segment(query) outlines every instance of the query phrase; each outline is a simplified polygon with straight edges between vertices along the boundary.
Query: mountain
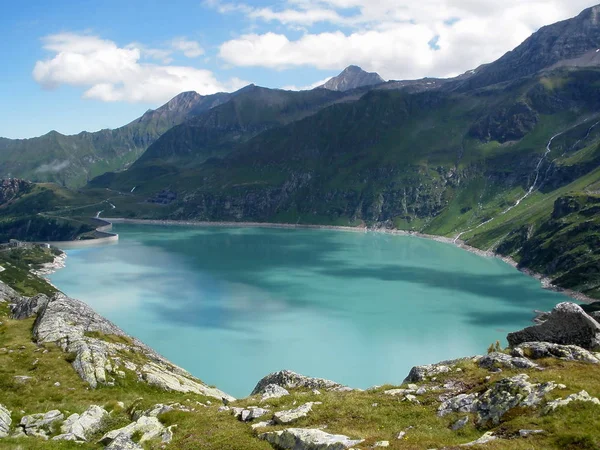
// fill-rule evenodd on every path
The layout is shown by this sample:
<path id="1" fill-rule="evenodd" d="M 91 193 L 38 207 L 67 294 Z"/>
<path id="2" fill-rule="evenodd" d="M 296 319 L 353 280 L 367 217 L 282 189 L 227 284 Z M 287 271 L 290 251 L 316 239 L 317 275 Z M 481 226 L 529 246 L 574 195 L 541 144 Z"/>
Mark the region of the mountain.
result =
<path id="1" fill-rule="evenodd" d="M 184 92 L 157 109 L 148 111 L 139 118 L 124 126 L 113 130 L 103 130 L 91 133 L 85 132 L 68 136 L 52 131 L 44 136 L 28 139 L 13 139 L 0 138 L 0 177 L 17 177 L 39 182 L 52 181 L 74 187 L 83 185 L 90 179 L 107 171 L 123 169 L 136 160 L 144 151 L 151 144 L 168 129 L 182 122 L 188 117 L 198 114 L 227 101 L 232 94 L 222 93 L 206 96 L 202 96 L 194 92 Z"/>
<path id="2" fill-rule="evenodd" d="M 365 86 L 370 86 L 380 84 L 386 81 L 376 73 L 370 73 L 363 70 L 359 66 L 350 65 L 337 76 L 330 79 L 326 83 L 318 87 L 321 88 L 343 92 Z"/>
<path id="3" fill-rule="evenodd" d="M 153 179 L 167 175 L 175 175 L 192 166 L 197 166 L 210 158 L 225 156 L 250 139 L 267 130 L 285 125 L 311 115 L 323 108 L 338 102 L 352 100 L 362 93 L 345 93 L 321 89 L 300 92 L 271 89 L 251 85 L 239 91 L 227 102 L 195 116 L 172 128 L 151 145 L 141 157 L 125 172 L 119 174 L 107 173 L 91 181 L 92 186 L 111 186 L 116 189 L 129 190 L 138 185 L 144 185 L 149 177 Z"/>
<path id="4" fill-rule="evenodd" d="M 600 44 L 600 4 L 582 11 L 577 17 L 546 26 L 540 29 L 515 49 L 509 52 L 493 63 L 485 65 L 467 73 L 473 75 L 467 77 L 466 81 L 459 83 L 461 90 L 479 88 L 532 75 L 542 70 L 564 66 L 600 66 L 600 59 L 597 55 Z"/>

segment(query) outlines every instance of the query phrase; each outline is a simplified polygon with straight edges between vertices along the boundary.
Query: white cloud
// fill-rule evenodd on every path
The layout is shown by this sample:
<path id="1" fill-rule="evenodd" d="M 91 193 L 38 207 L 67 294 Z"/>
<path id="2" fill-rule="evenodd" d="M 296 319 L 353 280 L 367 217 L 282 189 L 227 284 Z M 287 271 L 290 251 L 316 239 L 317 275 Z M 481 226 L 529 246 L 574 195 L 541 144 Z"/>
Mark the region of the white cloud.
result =
<path id="1" fill-rule="evenodd" d="M 330 77 L 323 79 L 313 83 L 305 86 L 299 87 L 295 85 L 287 85 L 280 88 L 284 90 L 297 91 L 310 90 L 315 88 L 321 86 L 331 79 L 333 77 Z"/>
<path id="2" fill-rule="evenodd" d="M 181 37 L 172 40 L 171 45 L 173 49 L 180 51 L 188 58 L 195 58 L 200 56 L 204 54 L 204 50 L 197 41 L 186 40 L 188 39 Z"/>
<path id="3" fill-rule="evenodd" d="M 135 44 L 120 47 L 112 41 L 102 39 L 96 36 L 67 33 L 61 33 L 44 37 L 44 48 L 54 53 L 52 57 L 36 63 L 33 72 L 33 78 L 45 88 L 51 89 L 63 85 L 79 86 L 85 88 L 84 97 L 106 101 L 120 101 L 154 103 L 166 101 L 181 92 L 193 90 L 205 95 L 221 91 L 231 91 L 242 87 L 248 83 L 237 78 L 233 78 L 225 82 L 218 81 L 211 71 L 185 66 L 152 64 L 139 62 L 144 54 L 151 56 L 152 51 Z M 197 55 L 201 48 L 181 38 L 178 49 L 191 55 Z M 170 54 L 164 53 L 160 54 L 154 53 L 154 57 L 168 58 Z"/>
<path id="4" fill-rule="evenodd" d="M 219 55 L 227 63 L 237 66 L 256 66 L 278 69 L 306 66 L 329 70 L 339 70 L 350 64 L 356 64 L 369 71 L 378 71 L 385 79 L 404 79 L 428 76 L 452 76 L 494 60 L 518 45 L 541 26 L 574 16 L 587 7 L 594 5 L 595 0 L 506 0 L 502 2 L 495 0 L 380 0 L 288 0 L 282 8 L 253 8 L 243 4 L 222 3 L 217 0 L 210 0 L 209 5 L 224 13 L 243 12 L 252 19 L 269 23 L 275 21 L 287 26 L 310 26 L 319 23 L 335 30 L 328 32 L 307 32 L 293 41 L 282 32 L 243 35 L 221 44 Z M 437 36 L 437 49 L 431 48 L 428 43 Z"/>

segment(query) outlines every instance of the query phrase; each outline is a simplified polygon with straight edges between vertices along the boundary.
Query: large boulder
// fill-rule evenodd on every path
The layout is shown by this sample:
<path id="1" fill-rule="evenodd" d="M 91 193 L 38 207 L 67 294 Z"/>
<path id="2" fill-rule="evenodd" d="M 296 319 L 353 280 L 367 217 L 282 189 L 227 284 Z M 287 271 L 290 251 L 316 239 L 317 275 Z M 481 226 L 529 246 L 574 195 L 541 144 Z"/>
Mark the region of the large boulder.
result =
<path id="1" fill-rule="evenodd" d="M 49 299 L 45 294 L 39 294 L 32 297 L 23 297 L 16 300 L 16 302 L 10 305 L 11 313 L 13 319 L 21 320 L 35 316 L 38 312 L 41 309 L 48 303 Z"/>
<path id="2" fill-rule="evenodd" d="M 270 385 L 276 385 L 286 389 L 301 388 L 335 390 L 345 390 L 349 388 L 330 380 L 319 378 L 308 377 L 288 370 L 284 370 L 272 373 L 260 380 L 250 395 L 262 394 L 266 392 L 266 388 Z"/>
<path id="3" fill-rule="evenodd" d="M 593 353 L 580 347 L 573 345 L 563 345 L 544 342 L 526 342 L 512 349 L 512 355 L 518 357 L 526 357 L 531 359 L 554 358 L 572 361 L 581 361 L 596 364 L 600 363 L 600 359 Z"/>
<path id="4" fill-rule="evenodd" d="M 289 391 L 288 391 L 280 386 L 275 384 L 268 384 L 263 390 L 263 394 L 261 400 L 265 401 L 266 400 L 274 398 L 280 398 L 284 396 L 289 395 Z"/>
<path id="5" fill-rule="evenodd" d="M 517 346 L 523 343 L 540 341 L 564 345 L 575 345 L 587 349 L 594 349 L 600 347 L 600 324 L 586 313 L 581 307 L 573 303 L 567 302 L 559 304 L 552 310 L 547 319 L 541 324 L 532 326 L 519 331 L 508 334 L 507 338 L 511 347 Z"/>
<path id="6" fill-rule="evenodd" d="M 336 435 L 327 433 L 321 430 L 315 429 L 290 428 L 281 431 L 265 433 L 258 436 L 259 438 L 265 440 L 278 449 L 285 450 L 345 450 L 361 443 L 363 439 L 353 440 L 344 435 Z"/>
<path id="7" fill-rule="evenodd" d="M 4 405 L 0 404 L 0 438 L 7 437 L 10 431 L 10 427 L 12 423 L 11 413 Z"/>

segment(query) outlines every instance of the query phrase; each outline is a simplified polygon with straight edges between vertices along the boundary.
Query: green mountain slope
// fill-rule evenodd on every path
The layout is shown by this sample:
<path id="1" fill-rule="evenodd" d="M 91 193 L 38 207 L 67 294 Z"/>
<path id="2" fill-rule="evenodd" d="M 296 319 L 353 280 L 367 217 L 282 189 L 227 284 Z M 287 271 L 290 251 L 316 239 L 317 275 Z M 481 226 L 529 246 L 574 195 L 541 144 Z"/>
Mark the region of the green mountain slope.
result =
<path id="1" fill-rule="evenodd" d="M 194 92 L 187 92 L 179 95 L 158 109 L 149 111 L 139 118 L 120 128 L 113 130 L 103 130 L 96 132 L 83 132 L 76 135 L 66 136 L 54 131 L 37 138 L 16 140 L 0 138 L 0 177 L 17 177 L 39 182 L 58 182 L 67 186 L 81 186 L 92 178 L 110 170 L 121 170 L 136 160 L 144 151 L 151 144 L 166 131 L 189 117 L 203 112 L 228 100 L 232 94 L 221 93 L 208 96 L 201 96 Z"/>

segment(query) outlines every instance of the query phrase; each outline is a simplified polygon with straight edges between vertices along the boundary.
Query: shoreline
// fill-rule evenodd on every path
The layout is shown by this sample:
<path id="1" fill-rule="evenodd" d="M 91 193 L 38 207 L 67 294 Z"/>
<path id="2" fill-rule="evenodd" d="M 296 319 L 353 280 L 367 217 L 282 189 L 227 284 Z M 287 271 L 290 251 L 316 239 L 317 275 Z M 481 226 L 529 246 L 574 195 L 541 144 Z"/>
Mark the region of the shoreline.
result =
<path id="1" fill-rule="evenodd" d="M 327 225 L 295 224 L 260 222 L 228 222 L 186 221 L 151 219 L 103 218 L 105 222 L 116 223 L 150 225 L 187 226 L 225 228 L 261 228 L 284 229 L 315 229 L 365 233 L 370 232 L 402 236 L 412 236 L 452 245 L 477 255 L 484 257 L 500 259 L 526 275 L 540 281 L 542 288 L 548 290 L 559 293 L 579 302 L 588 304 L 599 301 L 580 292 L 562 288 L 551 283 L 551 278 L 527 268 L 521 268 L 513 258 L 488 251 L 482 250 L 467 244 L 464 241 L 437 235 L 431 235 L 418 232 L 392 229 Z"/>

